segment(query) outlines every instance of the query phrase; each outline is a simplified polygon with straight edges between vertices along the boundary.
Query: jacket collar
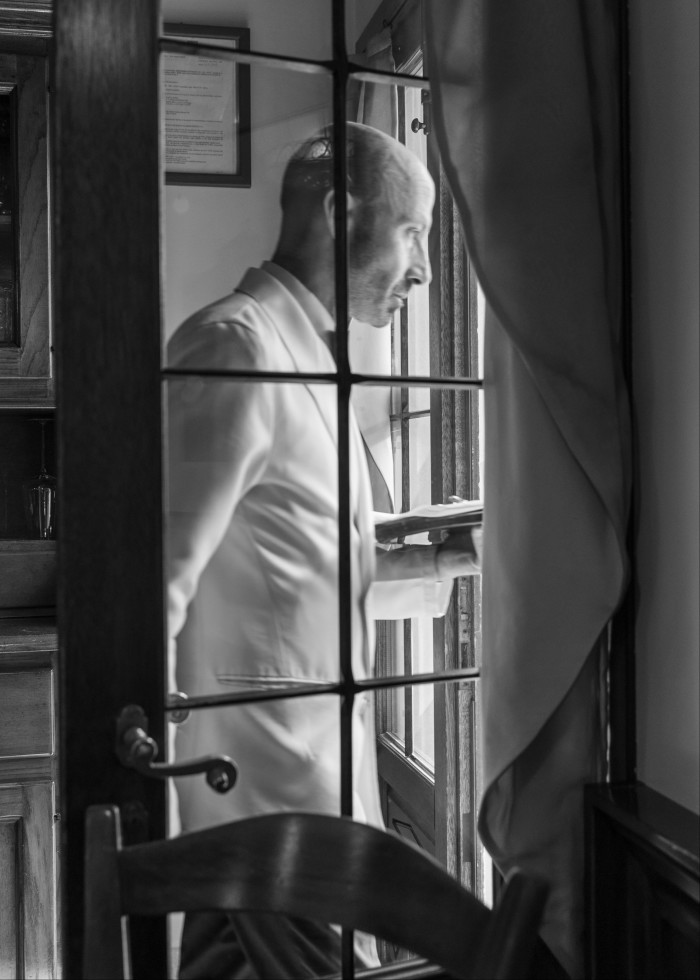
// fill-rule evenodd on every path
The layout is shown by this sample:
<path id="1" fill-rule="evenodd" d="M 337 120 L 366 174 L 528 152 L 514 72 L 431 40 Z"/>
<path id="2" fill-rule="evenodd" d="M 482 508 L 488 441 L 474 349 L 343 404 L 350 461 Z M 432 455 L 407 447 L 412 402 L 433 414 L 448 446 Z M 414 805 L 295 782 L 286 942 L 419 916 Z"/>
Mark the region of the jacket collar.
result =
<path id="1" fill-rule="evenodd" d="M 290 356 L 297 371 L 301 372 L 336 373 L 335 361 L 322 336 L 335 329 L 333 320 L 317 298 L 289 273 L 270 262 L 266 262 L 261 269 L 252 268 L 247 271 L 236 291 L 250 296 L 256 301 Z M 335 385 L 327 383 L 309 384 L 305 385 L 313 398 L 336 447 L 337 445 L 337 398 Z"/>
<path id="2" fill-rule="evenodd" d="M 324 339 L 325 335 L 335 330 L 335 324 L 331 316 L 315 295 L 290 273 L 270 262 L 265 262 L 261 269 L 249 268 L 237 289 L 255 299 L 263 308 L 274 328 L 293 360 L 296 368 L 301 372 L 317 371 L 323 373 L 336 371 L 335 361 Z"/>

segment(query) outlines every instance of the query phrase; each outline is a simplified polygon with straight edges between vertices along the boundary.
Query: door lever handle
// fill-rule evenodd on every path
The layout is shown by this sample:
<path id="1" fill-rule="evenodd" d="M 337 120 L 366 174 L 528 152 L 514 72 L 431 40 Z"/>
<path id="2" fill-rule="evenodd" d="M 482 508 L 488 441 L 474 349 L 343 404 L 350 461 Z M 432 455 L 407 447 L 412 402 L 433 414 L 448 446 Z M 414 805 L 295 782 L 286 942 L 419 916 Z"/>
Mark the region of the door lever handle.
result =
<path id="1" fill-rule="evenodd" d="M 151 777 L 164 778 L 203 773 L 209 786 L 219 793 L 227 793 L 235 784 L 238 773 L 237 766 L 229 756 L 206 756 L 172 764 L 155 762 L 159 751 L 156 741 L 148 735 L 148 720 L 142 708 L 137 705 L 129 705 L 122 709 L 117 720 L 116 735 L 116 753 L 122 765 L 135 769 L 143 775 Z"/>

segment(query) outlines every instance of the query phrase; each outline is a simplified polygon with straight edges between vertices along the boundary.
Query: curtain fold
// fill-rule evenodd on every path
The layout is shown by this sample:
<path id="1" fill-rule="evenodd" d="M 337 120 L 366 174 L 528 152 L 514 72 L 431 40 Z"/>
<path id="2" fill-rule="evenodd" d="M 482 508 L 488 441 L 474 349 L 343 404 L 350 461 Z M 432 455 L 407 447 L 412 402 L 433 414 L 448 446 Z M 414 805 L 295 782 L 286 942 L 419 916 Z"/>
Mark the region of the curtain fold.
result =
<path id="1" fill-rule="evenodd" d="M 434 125 L 445 171 L 460 212 L 470 255 L 486 299 L 485 390 L 486 420 L 485 525 L 483 568 L 483 705 L 485 788 L 479 819 L 480 834 L 502 872 L 517 864 L 546 875 L 552 888 L 542 935 L 571 976 L 582 975 L 582 786 L 603 776 L 604 754 L 600 673 L 604 631 L 623 594 L 628 575 L 625 542 L 629 502 L 629 419 L 619 346 L 621 314 L 617 49 L 620 3 L 609 0 L 442 0 L 424 5 Z"/>

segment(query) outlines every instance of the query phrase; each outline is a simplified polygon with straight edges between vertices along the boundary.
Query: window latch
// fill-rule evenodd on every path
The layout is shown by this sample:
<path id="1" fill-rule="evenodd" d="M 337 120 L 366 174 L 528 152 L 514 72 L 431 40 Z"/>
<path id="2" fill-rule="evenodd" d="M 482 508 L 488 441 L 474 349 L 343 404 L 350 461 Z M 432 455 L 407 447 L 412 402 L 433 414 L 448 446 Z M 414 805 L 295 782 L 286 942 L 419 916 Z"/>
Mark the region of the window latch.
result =
<path id="1" fill-rule="evenodd" d="M 429 90 L 421 90 L 421 102 L 423 113 L 423 119 L 422 121 L 417 117 L 412 120 L 411 125 L 411 130 L 416 134 L 422 130 L 426 137 L 430 134 L 431 128 L 430 112 L 431 108 L 431 95 Z"/>

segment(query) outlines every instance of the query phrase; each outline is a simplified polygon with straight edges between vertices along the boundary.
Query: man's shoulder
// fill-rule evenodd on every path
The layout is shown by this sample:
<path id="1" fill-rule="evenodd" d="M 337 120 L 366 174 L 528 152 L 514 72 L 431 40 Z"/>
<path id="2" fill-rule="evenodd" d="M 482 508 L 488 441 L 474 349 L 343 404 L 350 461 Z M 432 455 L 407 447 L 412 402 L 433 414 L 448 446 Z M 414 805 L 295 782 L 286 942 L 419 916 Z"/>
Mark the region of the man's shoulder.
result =
<path id="1" fill-rule="evenodd" d="M 168 363 L 170 367 L 181 366 L 224 369 L 231 366 L 240 369 L 259 366 L 270 345 L 270 322 L 257 298 L 243 290 L 246 280 L 245 276 L 240 286 L 234 291 L 190 315 L 175 332 L 168 344 Z"/>

